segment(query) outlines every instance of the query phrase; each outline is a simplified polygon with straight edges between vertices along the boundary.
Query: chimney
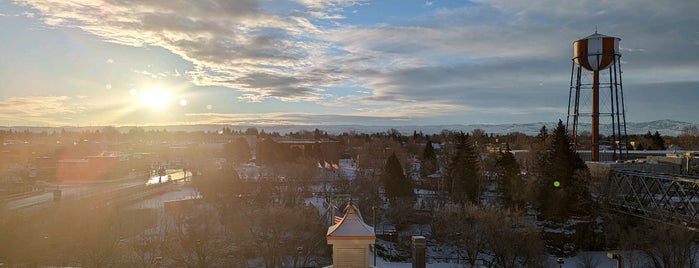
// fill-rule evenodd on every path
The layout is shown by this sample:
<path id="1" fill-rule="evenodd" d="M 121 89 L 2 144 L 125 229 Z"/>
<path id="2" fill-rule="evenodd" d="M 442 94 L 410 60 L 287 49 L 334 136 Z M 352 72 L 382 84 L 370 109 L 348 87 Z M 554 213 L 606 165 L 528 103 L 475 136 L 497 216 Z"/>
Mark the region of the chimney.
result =
<path id="1" fill-rule="evenodd" d="M 412 268 L 426 268 L 426 241 L 424 236 L 412 236 L 412 243 L 413 247 L 412 258 L 413 262 L 412 263 Z"/>

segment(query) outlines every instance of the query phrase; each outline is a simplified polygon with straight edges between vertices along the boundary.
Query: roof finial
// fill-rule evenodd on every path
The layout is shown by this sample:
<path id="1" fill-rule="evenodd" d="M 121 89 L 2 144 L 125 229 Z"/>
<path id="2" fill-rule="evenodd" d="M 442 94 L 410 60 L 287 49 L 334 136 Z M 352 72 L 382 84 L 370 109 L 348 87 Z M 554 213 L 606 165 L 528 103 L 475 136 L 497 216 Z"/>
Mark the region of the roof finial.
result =
<path id="1" fill-rule="evenodd" d="M 597 28 L 599 26 L 595 25 L 595 34 L 597 34 L 598 33 Z"/>

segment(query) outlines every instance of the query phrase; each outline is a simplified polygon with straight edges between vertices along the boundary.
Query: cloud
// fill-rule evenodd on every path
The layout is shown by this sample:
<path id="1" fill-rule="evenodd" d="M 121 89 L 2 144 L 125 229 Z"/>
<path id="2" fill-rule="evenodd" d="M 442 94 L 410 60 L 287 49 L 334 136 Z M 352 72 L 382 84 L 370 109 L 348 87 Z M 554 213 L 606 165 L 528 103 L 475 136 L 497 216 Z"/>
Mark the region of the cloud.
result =
<path id="1" fill-rule="evenodd" d="M 302 72 L 309 63 L 308 56 L 317 45 L 318 40 L 313 40 L 312 35 L 316 30 L 307 18 L 296 16 L 292 14 L 277 14 L 263 12 L 256 1 L 140 1 L 120 0 L 98 1 L 39 1 L 27 0 L 21 2 L 39 11 L 47 24 L 59 26 L 77 27 L 101 37 L 106 41 L 133 46 L 158 46 L 163 47 L 179 55 L 184 59 L 192 62 L 196 67 L 194 71 L 190 73 L 198 82 L 228 86 L 237 86 L 219 82 L 239 80 L 249 77 L 251 73 L 272 72 L 277 76 L 294 77 Z M 246 91 L 252 88 L 253 84 L 245 84 Z M 267 96 L 274 97 L 278 94 L 261 94 Z M 297 92 L 306 93 L 302 90 Z"/>
<path id="2" fill-rule="evenodd" d="M 557 107 L 540 107 L 512 106 L 507 108 L 497 107 L 484 107 L 461 105 L 442 102 L 422 102 L 420 103 L 409 103 L 380 108 L 370 108 L 356 107 L 355 112 L 343 113 L 302 113 L 282 112 L 260 113 L 190 113 L 186 114 L 187 119 L 181 123 L 192 124 L 221 124 L 244 125 L 351 125 L 355 124 L 368 125 L 393 125 L 406 123 L 420 125 L 428 125 L 441 124 L 442 122 L 433 120 L 434 118 L 446 116 L 455 113 L 462 114 L 458 117 L 466 118 L 477 117 L 483 114 L 491 114 L 497 116 L 522 116 L 546 114 L 553 113 L 561 118 Z"/>
<path id="3" fill-rule="evenodd" d="M 661 119 L 672 119 L 680 121 L 699 123 L 696 114 L 696 104 L 699 103 L 699 94 L 696 93 L 699 88 L 699 81 L 688 81 L 686 82 L 663 82 L 635 83 L 631 82 L 624 85 L 625 91 L 625 99 L 627 111 L 627 120 L 634 122 L 639 122 L 648 121 L 647 115 L 643 114 L 643 110 L 651 110 L 654 116 L 650 118 L 657 118 L 657 115 L 662 115 Z"/>
<path id="4" fill-rule="evenodd" d="M 367 0 L 295 0 L 299 3 L 307 8 L 310 15 L 315 18 L 322 19 L 342 19 L 346 17 L 343 14 L 346 9 L 355 6 L 363 5 L 367 5 L 369 1 Z"/>
<path id="5" fill-rule="evenodd" d="M 357 7 L 371 8 L 372 2 L 347 0 L 241 1 L 213 0 L 206 1 L 134 0 L 70 0 L 62 1 L 18 0 L 37 11 L 37 16 L 50 25 L 80 28 L 109 42 L 140 47 L 162 47 L 192 63 L 193 69 L 181 71 L 181 75 L 190 79 L 196 85 L 225 87 L 239 92 L 238 101 L 261 102 L 271 99 L 292 102 L 334 103 L 354 109 L 360 117 L 384 112 L 392 118 L 426 117 L 450 113 L 455 117 L 462 112 L 522 115 L 531 114 L 541 115 L 543 110 L 555 109 L 551 99 L 561 99 L 560 110 L 565 110 L 573 41 L 592 33 L 596 27 L 602 33 L 621 37 L 625 76 L 645 82 L 672 81 L 697 81 L 694 77 L 699 71 L 699 53 L 694 53 L 699 37 L 697 33 L 699 1 L 679 0 L 670 4 L 649 0 L 589 1 L 567 0 L 476 0 L 459 7 L 441 8 L 439 2 L 426 1 L 421 16 L 403 19 L 400 23 L 353 24 L 347 18 L 357 12 Z M 656 75 L 659 69 L 672 70 L 672 74 L 662 77 Z M 363 93 L 346 94 L 345 88 L 356 88 Z M 290 115 L 290 122 L 299 119 Z M 397 14 L 386 11 L 388 17 Z"/>
<path id="6" fill-rule="evenodd" d="M 311 88 L 313 85 L 313 79 L 306 79 L 299 77 L 280 76 L 266 73 L 250 73 L 232 82 L 250 91 L 258 92 L 257 96 L 268 97 L 274 97 L 283 100 L 291 101 L 306 100 L 310 100 L 315 101 L 322 97 L 319 96 L 319 90 Z"/>
<path id="7" fill-rule="evenodd" d="M 187 122 L 195 124 L 220 124 L 243 125 L 321 125 L 326 124 L 331 125 L 354 124 L 361 122 L 368 125 L 377 124 L 384 124 L 388 122 L 401 119 L 403 117 L 396 117 L 380 115 L 359 115 L 337 114 L 296 113 L 196 113 L 185 114 L 188 117 Z"/>
<path id="8" fill-rule="evenodd" d="M 65 104 L 69 101 L 71 97 L 65 96 L 31 96 L 29 97 L 12 97 L 5 99 L 0 99 L 0 114 L 11 115 L 11 114 L 25 116 L 35 117 L 58 114 L 72 114 L 80 112 L 83 108 Z"/>
<path id="9" fill-rule="evenodd" d="M 17 124 L 55 124 L 59 122 L 57 118 L 74 115 L 83 111 L 85 109 L 81 105 L 69 104 L 71 98 L 67 96 L 28 96 L 26 97 L 11 97 L 4 99 L 0 99 L 0 120 L 7 120 Z"/>

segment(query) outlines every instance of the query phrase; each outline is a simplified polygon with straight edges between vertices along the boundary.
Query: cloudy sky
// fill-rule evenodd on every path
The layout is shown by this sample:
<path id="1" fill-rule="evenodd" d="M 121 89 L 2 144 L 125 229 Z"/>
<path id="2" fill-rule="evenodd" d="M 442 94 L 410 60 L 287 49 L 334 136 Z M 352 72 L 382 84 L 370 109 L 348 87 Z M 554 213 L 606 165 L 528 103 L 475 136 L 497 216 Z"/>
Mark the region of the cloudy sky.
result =
<path id="1" fill-rule="evenodd" d="M 566 118 L 571 68 L 572 42 L 596 31 L 621 38 L 623 80 L 628 122 L 668 119 L 699 123 L 699 0 L 625 0 L 605 1 L 569 0 L 503 0 L 439 1 L 386 0 L 378 1 L 342 0 L 2 0 L 0 8 L 0 125 L 68 126 L 111 125 L 217 124 L 412 125 L 551 122 Z"/>

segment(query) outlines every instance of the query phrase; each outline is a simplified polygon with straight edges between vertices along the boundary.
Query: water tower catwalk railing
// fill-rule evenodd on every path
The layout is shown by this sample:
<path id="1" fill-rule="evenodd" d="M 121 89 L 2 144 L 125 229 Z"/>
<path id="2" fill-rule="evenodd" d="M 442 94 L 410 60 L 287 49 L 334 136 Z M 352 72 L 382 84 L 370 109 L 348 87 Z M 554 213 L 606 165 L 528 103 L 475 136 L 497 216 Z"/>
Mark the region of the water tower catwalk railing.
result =
<path id="1" fill-rule="evenodd" d="M 618 51 L 619 38 L 602 35 L 595 32 L 594 34 L 574 42 L 574 56 L 572 60 L 571 76 L 569 94 L 568 114 L 566 122 L 566 126 L 571 135 L 574 148 L 578 149 L 579 144 L 580 122 L 581 116 L 589 116 L 591 120 L 591 140 L 590 147 L 592 161 L 599 161 L 600 135 L 600 119 L 606 119 L 611 127 L 611 146 L 614 160 L 619 160 L 628 156 L 628 137 L 626 129 L 626 123 L 624 97 L 622 83 L 620 59 L 621 55 Z M 606 111 L 600 112 L 600 89 L 608 90 L 609 98 L 602 96 L 608 104 Z M 590 110 L 581 109 L 581 100 L 588 96 L 592 97 Z M 608 82 L 600 82 L 600 71 L 608 70 Z M 589 81 L 584 70 L 591 71 L 592 75 L 591 81 Z"/>

